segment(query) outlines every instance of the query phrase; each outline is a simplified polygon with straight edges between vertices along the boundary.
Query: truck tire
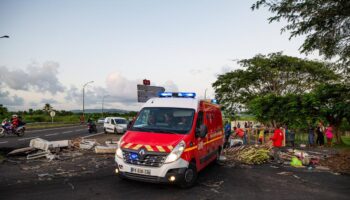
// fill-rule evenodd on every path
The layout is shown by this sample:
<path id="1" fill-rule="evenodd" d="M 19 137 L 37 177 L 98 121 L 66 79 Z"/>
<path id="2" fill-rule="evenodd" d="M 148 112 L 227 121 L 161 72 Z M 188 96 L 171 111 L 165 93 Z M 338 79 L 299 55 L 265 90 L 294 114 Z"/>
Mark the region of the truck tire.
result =
<path id="1" fill-rule="evenodd" d="M 109 133 L 107 131 L 105 127 L 104 129 L 104 133 L 107 134 Z"/>
<path id="2" fill-rule="evenodd" d="M 182 182 L 179 183 L 179 186 L 182 188 L 190 188 L 194 186 L 196 182 L 198 175 L 198 174 L 195 163 L 191 162 L 185 172 L 184 175 Z"/>

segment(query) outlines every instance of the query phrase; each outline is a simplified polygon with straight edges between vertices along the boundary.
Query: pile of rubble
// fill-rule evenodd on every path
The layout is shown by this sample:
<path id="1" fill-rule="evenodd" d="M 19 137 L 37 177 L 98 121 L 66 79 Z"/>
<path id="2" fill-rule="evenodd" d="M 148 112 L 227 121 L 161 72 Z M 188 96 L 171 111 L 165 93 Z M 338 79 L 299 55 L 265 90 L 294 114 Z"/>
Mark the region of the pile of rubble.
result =
<path id="1" fill-rule="evenodd" d="M 91 139 L 77 138 L 72 140 L 49 141 L 39 138 L 35 138 L 30 141 L 29 147 L 22 148 L 14 150 L 8 153 L 7 156 L 26 155 L 26 159 L 31 160 L 45 157 L 49 160 L 59 159 L 63 156 L 64 158 L 64 153 L 62 153 L 62 150 L 73 150 L 71 151 L 80 150 L 94 150 L 95 153 L 100 154 L 114 154 L 118 146 L 117 141 L 110 140 L 105 142 L 105 145 L 100 145 L 95 139 Z"/>
<path id="2" fill-rule="evenodd" d="M 269 145 L 249 145 L 245 146 L 239 146 L 231 148 L 228 148 L 224 150 L 224 154 L 228 162 L 234 161 L 235 162 L 239 162 L 245 164 L 261 164 L 269 160 L 270 156 L 269 157 L 269 153 L 272 147 Z"/>
<path id="3" fill-rule="evenodd" d="M 325 149 L 308 149 L 302 148 L 298 149 L 284 148 L 279 149 L 273 148 L 271 142 L 263 145 L 249 145 L 233 146 L 226 148 L 223 152 L 224 158 L 225 156 L 225 161 L 228 165 L 232 165 L 232 163 L 255 165 L 264 163 L 268 162 L 273 163 L 277 163 L 281 165 L 294 167 L 297 168 L 306 168 L 309 170 L 330 171 L 338 173 L 350 174 L 350 152 L 335 153 L 332 151 Z"/>

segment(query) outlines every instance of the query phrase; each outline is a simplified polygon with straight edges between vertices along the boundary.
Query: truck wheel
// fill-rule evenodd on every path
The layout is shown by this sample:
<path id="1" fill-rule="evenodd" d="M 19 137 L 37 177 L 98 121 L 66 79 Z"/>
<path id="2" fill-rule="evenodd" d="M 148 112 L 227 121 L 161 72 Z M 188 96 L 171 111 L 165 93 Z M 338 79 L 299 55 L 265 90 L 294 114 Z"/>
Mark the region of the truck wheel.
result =
<path id="1" fill-rule="evenodd" d="M 218 148 L 216 155 L 215 164 L 221 165 L 219 164 L 221 164 L 220 157 L 221 153 L 221 149 L 219 146 L 219 150 Z"/>
<path id="2" fill-rule="evenodd" d="M 197 168 L 196 170 L 196 165 L 194 163 L 190 163 L 184 174 L 184 176 L 182 182 L 178 185 L 182 188 L 191 188 L 196 182 L 198 175 Z"/>
<path id="3" fill-rule="evenodd" d="M 107 134 L 108 133 L 105 127 L 104 129 L 104 133 Z"/>

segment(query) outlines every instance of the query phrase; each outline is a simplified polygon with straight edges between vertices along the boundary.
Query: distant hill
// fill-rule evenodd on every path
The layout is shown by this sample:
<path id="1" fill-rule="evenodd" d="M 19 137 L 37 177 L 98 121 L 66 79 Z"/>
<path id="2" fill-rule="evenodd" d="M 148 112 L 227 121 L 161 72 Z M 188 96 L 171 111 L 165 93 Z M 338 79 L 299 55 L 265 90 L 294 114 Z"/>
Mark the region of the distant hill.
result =
<path id="1" fill-rule="evenodd" d="M 104 109 L 104 113 L 117 113 L 122 114 L 131 112 L 132 111 L 117 109 Z M 85 109 L 85 113 L 101 113 L 101 109 Z M 71 112 L 76 113 L 82 113 L 82 110 L 71 110 Z"/>

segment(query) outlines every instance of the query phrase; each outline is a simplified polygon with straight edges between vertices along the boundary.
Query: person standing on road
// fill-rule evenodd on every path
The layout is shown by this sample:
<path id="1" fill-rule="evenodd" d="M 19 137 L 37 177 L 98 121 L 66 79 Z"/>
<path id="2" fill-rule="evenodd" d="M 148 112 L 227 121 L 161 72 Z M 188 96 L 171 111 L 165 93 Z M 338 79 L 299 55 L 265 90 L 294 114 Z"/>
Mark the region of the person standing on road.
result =
<path id="1" fill-rule="evenodd" d="M 324 144 L 324 127 L 322 123 L 323 122 L 320 122 L 316 130 L 317 137 L 316 142 L 316 144 L 320 145 L 318 146 L 323 146 Z"/>
<path id="2" fill-rule="evenodd" d="M 331 125 L 329 125 L 326 130 L 326 133 L 325 133 L 327 140 L 327 146 L 330 147 L 332 146 L 333 133 L 333 129 Z"/>
<path id="3" fill-rule="evenodd" d="M 309 147 L 313 147 L 314 145 L 314 129 L 310 124 L 308 131 L 308 139 Z"/>
<path id="4" fill-rule="evenodd" d="M 224 128 L 225 134 L 225 142 L 224 146 L 225 148 L 229 146 L 229 139 L 231 135 L 232 131 L 231 127 L 231 123 L 228 121 L 227 121 Z"/>
<path id="5" fill-rule="evenodd" d="M 292 147 L 294 148 L 295 146 L 295 134 L 294 130 L 289 130 L 289 141 Z"/>
<path id="6" fill-rule="evenodd" d="M 272 137 L 270 138 L 273 142 L 273 146 L 279 148 L 282 146 L 282 142 L 284 137 L 283 136 L 282 127 L 278 128 L 277 127 L 274 131 L 274 133 Z"/>

